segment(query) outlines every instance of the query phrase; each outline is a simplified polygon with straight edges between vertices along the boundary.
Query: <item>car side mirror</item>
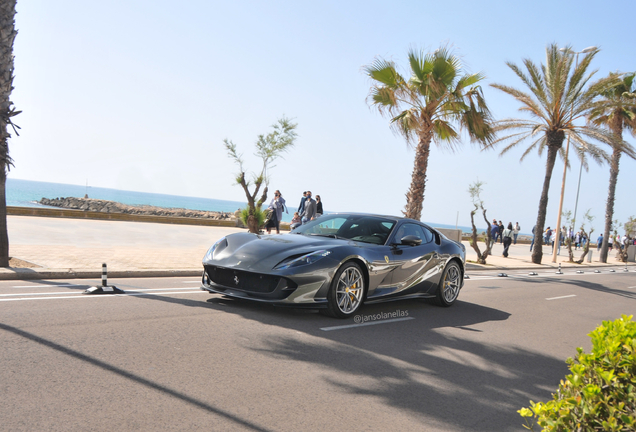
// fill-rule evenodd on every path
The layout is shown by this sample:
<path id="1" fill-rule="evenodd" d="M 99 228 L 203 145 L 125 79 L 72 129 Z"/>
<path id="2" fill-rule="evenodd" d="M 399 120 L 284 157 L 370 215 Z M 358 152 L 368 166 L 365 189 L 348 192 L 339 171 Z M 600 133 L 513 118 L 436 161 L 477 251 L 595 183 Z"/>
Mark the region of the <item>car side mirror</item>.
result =
<path id="1" fill-rule="evenodd" d="M 422 241 L 419 237 L 412 235 L 408 235 L 401 238 L 401 243 L 402 245 L 413 246 L 417 246 L 421 245 Z"/>

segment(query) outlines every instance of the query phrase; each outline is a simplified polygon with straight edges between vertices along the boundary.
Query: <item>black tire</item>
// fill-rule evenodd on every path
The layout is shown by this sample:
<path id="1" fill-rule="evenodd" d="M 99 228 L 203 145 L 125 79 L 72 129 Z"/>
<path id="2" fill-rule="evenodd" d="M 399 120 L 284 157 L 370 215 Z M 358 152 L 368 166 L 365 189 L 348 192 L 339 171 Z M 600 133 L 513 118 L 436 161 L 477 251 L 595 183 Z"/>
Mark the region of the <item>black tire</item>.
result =
<path id="1" fill-rule="evenodd" d="M 342 319 L 352 317 L 359 309 L 365 296 L 365 285 L 364 274 L 359 265 L 354 262 L 349 261 L 340 267 L 334 276 L 327 297 L 327 305 L 326 314 L 333 317 Z"/>
<path id="2" fill-rule="evenodd" d="M 462 273 L 459 265 L 452 260 L 445 268 L 439 283 L 438 289 L 436 294 L 435 303 L 440 306 L 449 307 L 454 304 L 458 297 L 461 286 Z"/>

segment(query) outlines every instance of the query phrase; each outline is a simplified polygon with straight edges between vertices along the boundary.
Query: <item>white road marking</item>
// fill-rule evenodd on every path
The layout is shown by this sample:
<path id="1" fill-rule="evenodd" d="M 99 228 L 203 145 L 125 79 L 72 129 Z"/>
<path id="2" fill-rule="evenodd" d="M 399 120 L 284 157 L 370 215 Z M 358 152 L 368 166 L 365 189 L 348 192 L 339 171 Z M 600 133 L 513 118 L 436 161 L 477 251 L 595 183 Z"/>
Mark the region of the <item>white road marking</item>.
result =
<path id="1" fill-rule="evenodd" d="M 66 291 L 62 292 L 47 292 L 25 293 L 18 293 L 4 294 L 0 294 L 0 297 L 12 297 L 27 296 L 50 295 L 76 294 L 79 292 Z M 161 291 L 180 290 L 180 291 L 193 289 L 191 288 L 174 287 L 176 288 L 169 288 L 147 289 L 132 289 L 127 292 L 131 294 L 135 293 L 150 292 Z"/>
<path id="2" fill-rule="evenodd" d="M 512 274 L 508 273 L 508 278 L 530 279 L 543 278 L 557 277 L 566 276 L 580 276 L 582 275 L 587 276 L 592 275 L 596 276 L 601 275 L 607 275 L 609 272 L 606 270 L 600 273 L 595 273 L 591 270 L 588 269 L 583 272 L 585 273 L 567 272 L 563 272 L 563 274 L 557 274 L 554 272 L 543 272 L 532 276 L 526 273 L 522 274 Z M 475 276 L 467 272 L 470 277 L 469 279 L 465 279 L 465 282 L 476 281 L 499 279 L 503 279 L 498 276 L 483 275 L 485 276 Z"/>
<path id="3" fill-rule="evenodd" d="M 89 286 L 86 284 L 41 284 L 39 285 L 18 286 L 13 286 L 10 288 L 33 288 L 52 287 L 66 287 L 79 286 L 77 287 Z"/>
<path id="4" fill-rule="evenodd" d="M 398 318 L 374 321 L 358 324 L 345 325 L 320 328 L 320 330 L 327 331 L 338 330 L 342 329 L 359 327 L 366 326 L 382 324 L 401 321 L 410 320 L 415 319 L 412 317 L 406 317 L 402 318 Z"/>
<path id="5" fill-rule="evenodd" d="M 194 291 L 186 291 L 164 292 L 160 292 L 154 293 L 150 292 L 144 293 L 134 293 L 116 294 L 84 295 L 80 293 L 56 297 L 40 297 L 18 298 L 0 298 L 0 302 L 15 301 L 40 300 L 65 299 L 75 299 L 106 298 L 121 297 L 134 296 L 157 295 L 182 294 L 191 294 L 195 293 L 199 294 L 203 294 L 204 292 L 200 290 Z"/>
<path id="6" fill-rule="evenodd" d="M 552 300 L 568 298 L 572 297 L 576 297 L 576 295 L 566 295 L 568 296 L 563 296 L 550 298 L 546 298 L 546 300 Z"/>

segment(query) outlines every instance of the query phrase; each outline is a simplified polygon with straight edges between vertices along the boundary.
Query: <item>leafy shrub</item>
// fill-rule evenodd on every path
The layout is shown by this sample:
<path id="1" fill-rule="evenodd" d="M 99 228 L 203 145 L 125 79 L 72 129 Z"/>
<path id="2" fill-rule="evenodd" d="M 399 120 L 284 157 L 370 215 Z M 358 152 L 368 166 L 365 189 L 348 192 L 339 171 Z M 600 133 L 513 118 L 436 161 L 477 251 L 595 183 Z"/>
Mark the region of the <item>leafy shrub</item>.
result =
<path id="1" fill-rule="evenodd" d="M 581 348 L 577 348 L 576 359 L 568 358 L 567 363 L 571 372 L 560 384 L 558 389 L 552 400 L 545 403 L 530 401 L 530 407 L 519 410 L 520 415 L 526 418 L 526 429 L 533 429 L 530 418 L 534 417 L 536 424 L 542 427 L 542 431 L 636 431 L 636 322 L 632 321 L 632 316 L 623 315 L 620 319 L 613 321 L 604 321 L 602 325 L 589 334 L 592 339 L 593 348 L 591 354 L 585 354 Z"/>
<path id="2" fill-rule="evenodd" d="M 266 216 L 266 210 L 264 210 L 260 207 L 255 207 L 254 215 L 257 219 L 259 228 L 263 227 Z M 241 209 L 240 218 L 242 223 L 246 226 L 248 226 L 247 222 L 249 214 L 249 207 Z"/>

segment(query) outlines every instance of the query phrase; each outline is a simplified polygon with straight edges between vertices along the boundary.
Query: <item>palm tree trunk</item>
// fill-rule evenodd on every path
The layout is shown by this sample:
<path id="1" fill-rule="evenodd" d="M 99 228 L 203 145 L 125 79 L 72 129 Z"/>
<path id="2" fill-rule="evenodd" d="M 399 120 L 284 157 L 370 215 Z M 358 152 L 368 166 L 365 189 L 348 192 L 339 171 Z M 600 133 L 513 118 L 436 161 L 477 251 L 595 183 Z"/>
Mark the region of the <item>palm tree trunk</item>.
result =
<path id="1" fill-rule="evenodd" d="M 416 150 L 414 166 L 410 188 L 406 196 L 407 202 L 404 213 L 406 217 L 420 221 L 423 204 L 426 181 L 426 177 L 428 162 L 430 151 L 430 143 L 432 139 L 432 128 L 420 134 L 418 144 Z"/>
<path id="2" fill-rule="evenodd" d="M 605 227 L 603 237 L 603 242 L 600 253 L 600 262 L 607 263 L 609 242 L 608 241 L 612 227 L 612 222 L 614 207 L 616 185 L 619 171 L 619 164 L 621 155 L 621 151 L 619 149 L 615 148 L 612 155 L 610 166 L 610 176 L 608 198 L 607 197 L 605 220 Z"/>
<path id="3" fill-rule="evenodd" d="M 564 133 L 556 133 L 557 137 L 548 137 L 548 152 L 546 166 L 546 172 L 543 187 L 539 204 L 539 208 L 535 231 L 535 240 L 531 258 L 533 263 L 537 264 L 541 264 L 542 258 L 543 234 L 547 210 L 548 200 L 548 195 L 551 177 L 559 149 L 563 143 Z M 559 135 L 560 137 L 560 141 L 557 146 L 556 142 L 559 141 Z"/>
<path id="4" fill-rule="evenodd" d="M 0 267 L 8 267 L 10 258 L 9 255 L 9 245 L 7 223 L 6 194 L 6 170 L 0 170 Z"/>
<path id="5" fill-rule="evenodd" d="M 2 0 L 0 4 L 0 267 L 9 267 L 9 246 L 7 228 L 6 193 L 5 189 L 7 170 L 11 162 L 8 149 L 8 140 L 10 136 L 8 129 L 13 114 L 10 97 L 13 86 L 13 73 L 14 69 L 13 52 L 13 45 L 16 34 L 15 26 L 16 0 Z"/>

